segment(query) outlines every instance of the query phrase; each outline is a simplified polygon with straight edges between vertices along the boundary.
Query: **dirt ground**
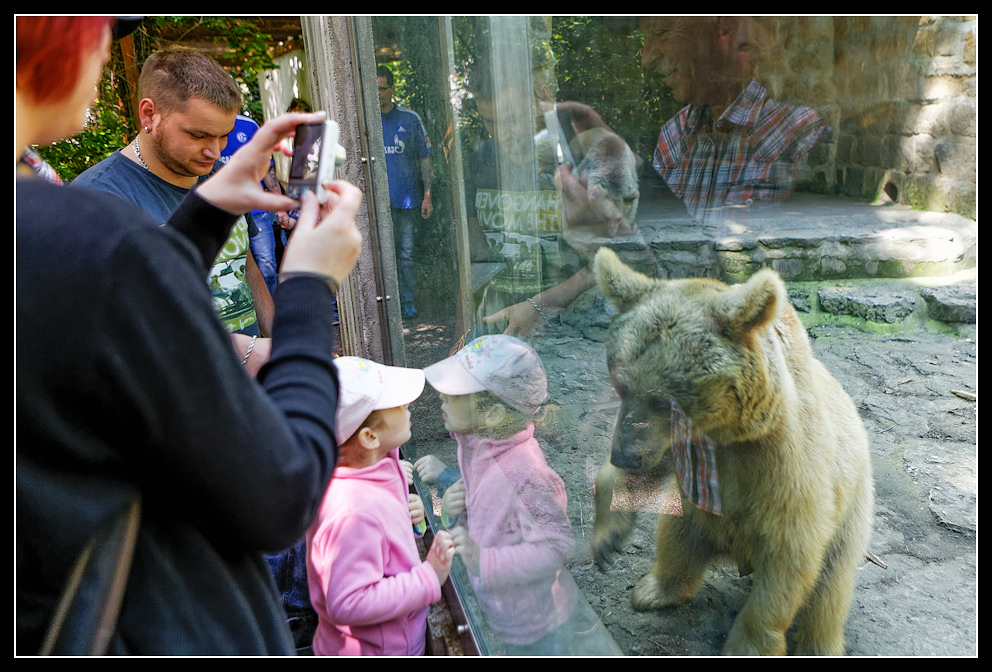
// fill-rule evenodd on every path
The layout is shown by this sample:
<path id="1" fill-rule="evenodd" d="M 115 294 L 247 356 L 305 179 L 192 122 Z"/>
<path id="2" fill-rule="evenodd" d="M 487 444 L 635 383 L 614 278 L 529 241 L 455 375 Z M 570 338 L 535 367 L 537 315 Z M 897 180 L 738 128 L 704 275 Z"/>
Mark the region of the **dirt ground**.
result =
<path id="1" fill-rule="evenodd" d="M 855 329 L 829 326 L 813 328 L 814 350 L 854 399 L 869 432 L 877 494 L 875 529 L 870 549 L 877 562 L 863 562 L 845 633 L 849 656 L 977 656 L 977 402 L 957 395 L 952 390 L 976 393 L 977 342 L 973 339 L 917 333 L 897 335 L 868 335 Z M 643 614 L 630 608 L 630 591 L 639 578 L 650 571 L 654 558 L 654 528 L 659 514 L 677 512 L 678 500 L 663 492 L 645 492 L 633 502 L 614 502 L 614 506 L 639 509 L 636 529 L 605 573 L 594 564 L 589 547 L 593 523 L 593 480 L 598 467 L 607 457 L 619 400 L 610 385 L 603 343 L 588 339 L 567 325 L 554 324 L 534 344 L 547 368 L 551 401 L 559 405 L 557 416 L 537 433 L 549 463 L 565 481 L 576 548 L 568 567 L 593 613 L 618 646 L 586 652 L 658 656 L 719 654 L 732 623 L 747 598 L 751 583 L 731 566 L 712 566 L 694 603 Z M 414 422 L 411 457 L 432 453 L 454 465 L 454 442 L 443 431 L 437 394 L 429 388 L 412 408 Z M 408 365 L 422 367 L 446 356 L 455 339 L 452 326 L 428 321 L 405 324 Z"/>

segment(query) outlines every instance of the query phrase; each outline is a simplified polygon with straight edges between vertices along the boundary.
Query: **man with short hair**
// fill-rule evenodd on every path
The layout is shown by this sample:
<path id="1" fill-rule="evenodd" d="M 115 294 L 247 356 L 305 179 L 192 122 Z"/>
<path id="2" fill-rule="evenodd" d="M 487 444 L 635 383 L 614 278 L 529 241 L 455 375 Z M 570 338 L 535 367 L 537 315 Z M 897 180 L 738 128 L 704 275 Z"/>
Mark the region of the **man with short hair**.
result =
<path id="1" fill-rule="evenodd" d="M 431 196 L 432 170 L 430 160 L 433 150 L 419 114 L 394 103 L 395 83 L 393 74 L 384 64 L 377 67 L 377 85 L 382 117 L 383 133 L 394 235 L 399 263 L 399 283 L 404 317 L 414 317 L 417 313 L 415 306 L 416 273 L 413 256 L 416 221 L 414 213 L 419 208 L 422 219 L 430 218 L 433 210 Z"/>
<path id="2" fill-rule="evenodd" d="M 232 77 L 211 59 L 194 49 L 176 47 L 151 54 L 144 63 L 138 85 L 138 114 L 142 131 L 131 143 L 82 173 L 72 182 L 116 194 L 136 204 L 163 224 L 193 186 L 213 171 L 242 106 L 241 92 Z M 249 250 L 249 236 L 254 235 L 244 217 L 234 225 L 231 235 L 215 262 L 208 279 L 218 314 L 228 330 L 256 336 L 270 334 L 272 315 L 271 296 Z"/>

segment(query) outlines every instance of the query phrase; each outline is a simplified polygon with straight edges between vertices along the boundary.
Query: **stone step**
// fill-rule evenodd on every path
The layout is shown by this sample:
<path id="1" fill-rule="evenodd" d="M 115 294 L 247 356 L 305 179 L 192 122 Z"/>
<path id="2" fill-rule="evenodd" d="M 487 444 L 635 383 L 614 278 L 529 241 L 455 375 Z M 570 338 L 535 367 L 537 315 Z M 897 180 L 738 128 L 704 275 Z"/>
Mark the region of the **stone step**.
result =
<path id="1" fill-rule="evenodd" d="M 977 266 L 977 222 L 956 214 L 917 211 L 894 203 L 871 205 L 838 197 L 813 194 L 794 194 L 786 203 L 758 208 L 729 208 L 703 222 L 692 221 L 675 197 L 646 199 L 637 215 L 639 230 L 630 236 L 603 242 L 618 251 L 630 264 L 658 277 L 713 277 L 730 283 L 741 282 L 763 267 L 773 267 L 787 282 L 863 278 L 945 277 Z"/>
<path id="2" fill-rule="evenodd" d="M 977 295 L 976 272 L 972 269 L 947 278 L 856 280 L 835 281 L 788 282 L 789 298 L 807 328 L 828 324 L 846 324 L 867 331 L 899 332 L 922 328 L 973 338 L 977 336 Z M 577 299 L 562 315 L 562 320 L 578 329 L 588 338 L 602 341 L 611 320 L 618 310 L 604 297 L 598 288 L 593 288 Z"/>
<path id="3" fill-rule="evenodd" d="M 959 273 L 949 278 L 938 278 L 895 280 L 849 280 L 828 283 L 818 282 L 789 283 L 790 301 L 808 324 L 828 322 L 835 318 L 847 318 L 858 326 L 869 327 L 871 322 L 876 327 L 894 331 L 924 326 L 932 322 L 943 324 L 958 335 L 973 336 L 977 325 L 977 296 L 976 273 L 972 270 Z"/>
<path id="4" fill-rule="evenodd" d="M 687 217 L 679 200 L 660 191 L 645 198 L 637 216 L 638 230 L 632 234 L 611 239 L 600 238 L 584 241 L 590 247 L 601 245 L 613 248 L 626 263 L 649 276 L 665 278 L 710 277 L 732 284 L 743 282 L 763 266 L 775 269 L 789 285 L 791 300 L 808 327 L 836 322 L 871 330 L 897 331 L 928 326 L 972 338 L 977 329 L 977 222 L 955 214 L 916 211 L 894 203 L 872 205 L 834 196 L 795 194 L 784 204 L 756 209 L 728 209 L 700 223 Z M 573 324 L 591 338 L 601 339 L 615 310 L 595 289 L 563 314 L 563 320 Z"/>

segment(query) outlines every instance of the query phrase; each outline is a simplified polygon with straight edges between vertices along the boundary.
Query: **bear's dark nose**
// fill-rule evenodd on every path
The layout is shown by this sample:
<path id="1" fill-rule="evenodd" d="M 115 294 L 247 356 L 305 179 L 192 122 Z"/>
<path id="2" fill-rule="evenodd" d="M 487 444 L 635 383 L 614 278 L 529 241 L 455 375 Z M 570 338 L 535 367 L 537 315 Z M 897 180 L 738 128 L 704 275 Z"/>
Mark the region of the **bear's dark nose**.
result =
<path id="1" fill-rule="evenodd" d="M 628 470 L 636 470 L 641 468 L 643 461 L 642 457 L 634 451 L 626 450 L 619 450 L 615 448 L 611 453 L 610 463 L 617 468 Z"/>

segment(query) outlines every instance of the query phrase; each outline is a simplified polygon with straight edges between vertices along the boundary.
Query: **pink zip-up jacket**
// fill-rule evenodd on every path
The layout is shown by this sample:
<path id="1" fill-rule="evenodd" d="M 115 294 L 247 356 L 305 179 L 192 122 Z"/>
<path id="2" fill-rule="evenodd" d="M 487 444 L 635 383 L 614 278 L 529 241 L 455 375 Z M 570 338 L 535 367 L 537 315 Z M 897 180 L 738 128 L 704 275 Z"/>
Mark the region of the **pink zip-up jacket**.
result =
<path id="1" fill-rule="evenodd" d="M 427 607 L 441 598 L 441 590 L 436 573 L 426 561 L 421 562 L 412 527 L 408 501 L 408 488 L 400 463 L 397 449 L 375 464 L 364 468 L 337 467 L 322 501 L 317 520 L 307 532 L 307 565 L 311 604 L 320 618 L 313 645 L 315 655 L 423 655 L 425 648 Z"/>
<path id="2" fill-rule="evenodd" d="M 458 461 L 466 491 L 466 513 L 462 522 L 472 539 L 479 547 L 479 577 L 469 572 L 469 581 L 490 627 L 508 644 L 522 645 L 533 643 L 562 625 L 572 613 L 577 602 L 577 588 L 571 575 L 564 565 L 573 551 L 574 541 L 567 513 L 567 497 L 562 479 L 547 463 L 539 443 L 534 437 L 534 425 L 530 423 L 524 431 L 505 439 L 487 439 L 470 435 L 450 434 L 458 442 Z"/>

